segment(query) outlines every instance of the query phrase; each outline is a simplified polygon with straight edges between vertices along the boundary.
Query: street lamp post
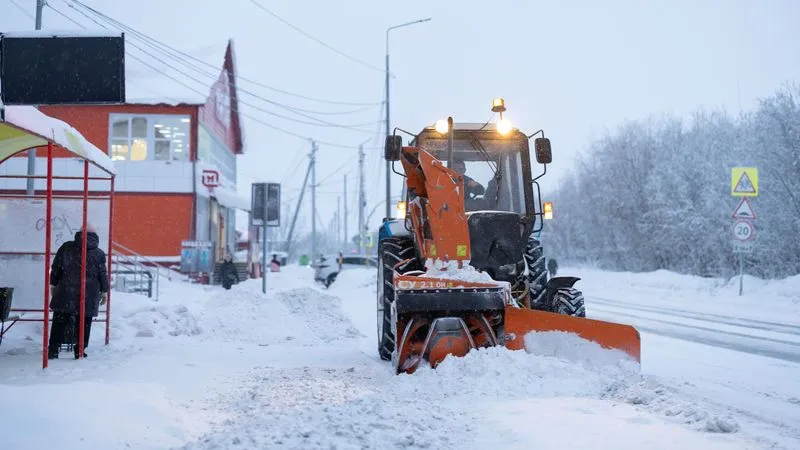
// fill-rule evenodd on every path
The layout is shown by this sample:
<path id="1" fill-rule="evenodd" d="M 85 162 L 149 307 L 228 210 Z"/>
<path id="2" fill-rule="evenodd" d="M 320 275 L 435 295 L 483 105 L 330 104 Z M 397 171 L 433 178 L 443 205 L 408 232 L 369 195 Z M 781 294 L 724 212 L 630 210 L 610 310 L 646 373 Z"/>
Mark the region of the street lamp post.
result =
<path id="1" fill-rule="evenodd" d="M 387 28 L 386 33 L 385 69 L 385 111 L 386 133 L 387 137 L 391 135 L 390 118 L 390 69 L 389 58 L 389 32 L 395 29 L 430 21 L 432 18 L 425 18 L 397 25 Z M 391 204 L 390 200 L 391 194 L 391 162 L 387 160 L 385 165 L 386 173 L 386 209 L 385 218 L 391 218 Z"/>

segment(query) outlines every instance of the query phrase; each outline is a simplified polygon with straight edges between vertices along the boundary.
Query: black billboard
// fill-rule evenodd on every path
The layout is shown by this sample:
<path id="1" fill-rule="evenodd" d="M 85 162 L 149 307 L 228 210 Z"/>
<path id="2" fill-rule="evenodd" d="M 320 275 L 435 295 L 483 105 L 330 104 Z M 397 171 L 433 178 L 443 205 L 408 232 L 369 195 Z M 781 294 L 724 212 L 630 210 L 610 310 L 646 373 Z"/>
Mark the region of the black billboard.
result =
<path id="1" fill-rule="evenodd" d="M 253 226 L 259 226 L 278 227 L 280 224 L 280 195 L 281 185 L 278 183 L 253 183 L 251 189 L 251 207 L 250 224 Z"/>
<path id="2" fill-rule="evenodd" d="M 125 67 L 124 34 L 85 32 L 56 33 L 43 31 L 0 33 L 0 98 L 4 104 L 11 105 L 106 104 L 125 103 Z"/>
<path id="3" fill-rule="evenodd" d="M 255 226 L 260 227 L 265 225 L 266 215 L 266 183 L 253 183 L 251 186 L 251 203 L 250 222 L 251 226 Z"/>
<path id="4" fill-rule="evenodd" d="M 266 214 L 267 226 L 274 227 L 280 226 L 280 195 L 281 185 L 278 183 L 267 183 L 267 191 Z"/>

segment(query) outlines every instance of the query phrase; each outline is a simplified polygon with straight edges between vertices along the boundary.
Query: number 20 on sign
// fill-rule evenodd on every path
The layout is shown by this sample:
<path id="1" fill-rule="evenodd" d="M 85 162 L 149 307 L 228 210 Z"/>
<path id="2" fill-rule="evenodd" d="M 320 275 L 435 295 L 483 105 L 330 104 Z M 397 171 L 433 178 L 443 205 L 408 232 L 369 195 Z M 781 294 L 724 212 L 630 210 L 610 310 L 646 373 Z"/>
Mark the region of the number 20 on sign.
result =
<path id="1" fill-rule="evenodd" d="M 735 223 L 733 228 L 734 236 L 737 240 L 742 242 L 751 240 L 754 236 L 754 229 L 752 224 L 748 221 L 740 220 Z"/>

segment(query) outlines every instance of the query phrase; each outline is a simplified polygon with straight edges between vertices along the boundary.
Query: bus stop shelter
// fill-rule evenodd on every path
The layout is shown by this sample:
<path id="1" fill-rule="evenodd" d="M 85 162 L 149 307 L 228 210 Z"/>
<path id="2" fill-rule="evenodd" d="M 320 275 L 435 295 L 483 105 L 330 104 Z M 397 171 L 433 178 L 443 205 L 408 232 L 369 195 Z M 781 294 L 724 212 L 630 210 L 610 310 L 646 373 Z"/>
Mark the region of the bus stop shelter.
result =
<path id="1" fill-rule="evenodd" d="M 47 368 L 50 313 L 49 276 L 54 253 L 61 243 L 72 240 L 74 233 L 86 229 L 90 217 L 101 238 L 101 248 L 107 248 L 109 287 L 111 284 L 112 223 L 115 179 L 116 172 L 112 160 L 67 123 L 44 114 L 33 106 L 6 106 L 0 125 L 0 231 L 0 286 L 5 292 L 0 301 L 10 300 L 10 308 L 0 306 L 0 340 L 17 322 L 42 322 L 42 367 Z M 25 158 L 12 157 L 33 148 L 46 148 L 46 166 L 43 174 L 28 175 L 22 167 L 27 167 Z M 81 324 L 85 316 L 86 262 L 86 239 L 83 235 L 81 253 L 81 289 L 80 312 Z M 109 344 L 111 293 L 109 288 L 108 301 L 96 321 L 105 323 L 105 344 Z M 83 327 L 79 326 L 74 332 L 79 335 L 77 345 L 81 358 L 83 354 Z M 35 190 L 32 195 L 24 191 L 29 178 L 34 178 Z M 65 157 L 54 158 L 54 152 L 69 152 Z M 54 165 L 63 173 L 54 174 Z M 9 170 L 23 174 L 10 174 Z"/>

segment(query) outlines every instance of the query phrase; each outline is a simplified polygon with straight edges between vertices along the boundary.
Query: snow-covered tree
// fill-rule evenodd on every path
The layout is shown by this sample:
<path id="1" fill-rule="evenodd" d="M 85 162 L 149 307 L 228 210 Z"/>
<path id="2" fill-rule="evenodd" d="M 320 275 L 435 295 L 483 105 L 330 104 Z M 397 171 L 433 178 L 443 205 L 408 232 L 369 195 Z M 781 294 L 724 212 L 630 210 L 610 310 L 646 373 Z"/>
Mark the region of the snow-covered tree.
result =
<path id="1" fill-rule="evenodd" d="M 738 258 L 732 251 L 731 215 L 739 200 L 730 195 L 731 167 L 752 166 L 759 169 L 759 196 L 750 200 L 756 213 L 757 242 L 753 253 L 746 256 L 746 272 L 763 277 L 783 277 L 800 273 L 800 88 L 788 86 L 760 102 L 758 109 L 734 119 L 723 112 L 698 111 L 688 121 L 669 117 L 625 124 L 601 139 L 591 143 L 553 195 L 557 209 L 554 218 L 545 228 L 550 255 L 565 261 L 592 263 L 607 269 L 638 271 L 665 269 L 705 276 L 730 276 L 736 271 Z"/>

